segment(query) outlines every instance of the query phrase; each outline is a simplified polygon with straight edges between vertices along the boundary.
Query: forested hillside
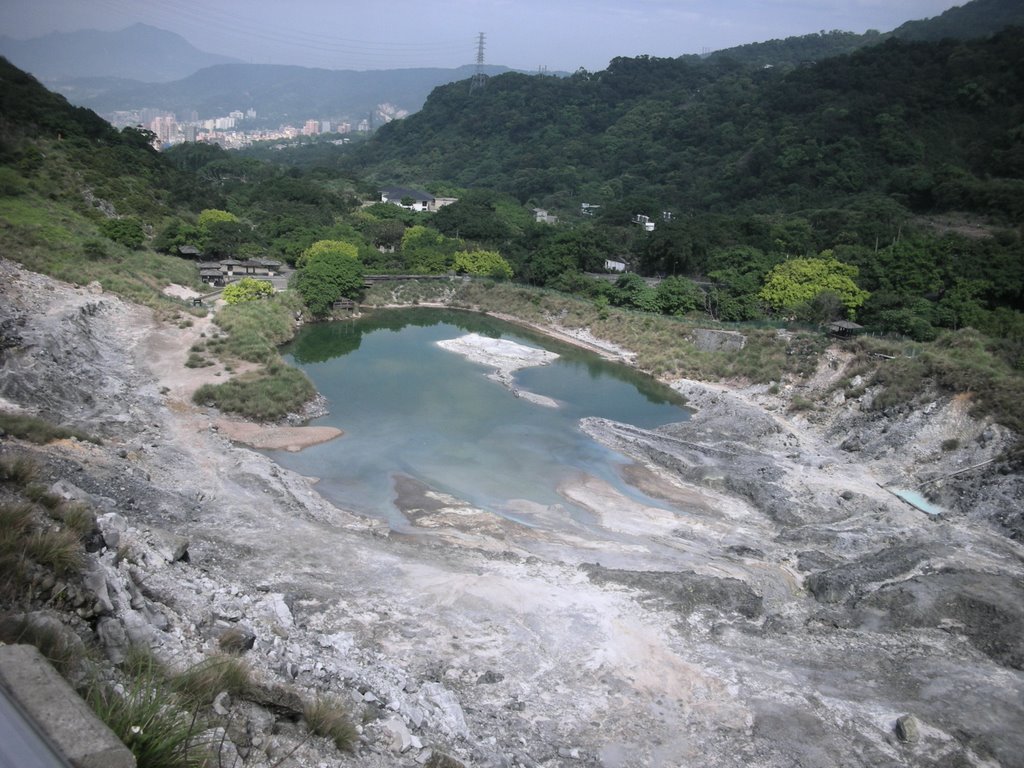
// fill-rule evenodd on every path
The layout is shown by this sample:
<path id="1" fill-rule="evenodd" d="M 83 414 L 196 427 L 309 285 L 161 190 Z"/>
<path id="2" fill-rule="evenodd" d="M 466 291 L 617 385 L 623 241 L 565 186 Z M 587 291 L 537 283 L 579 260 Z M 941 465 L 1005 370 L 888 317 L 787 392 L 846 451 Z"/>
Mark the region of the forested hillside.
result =
<path id="1" fill-rule="evenodd" d="M 574 207 L 582 201 L 605 205 L 624 200 L 633 212 L 758 210 L 775 212 L 848 202 L 853 195 L 885 194 L 914 211 L 961 209 L 1017 218 L 1024 207 L 1024 153 L 1019 128 L 1024 122 L 1024 33 L 1010 30 L 986 41 L 917 43 L 892 41 L 787 73 L 745 67 L 726 59 L 615 59 L 605 71 L 562 79 L 503 74 L 472 94 L 465 82 L 437 88 L 420 113 L 382 128 L 359 158 L 360 167 L 382 178 L 401 180 L 443 179 L 464 185 L 496 188 L 549 207 Z"/>

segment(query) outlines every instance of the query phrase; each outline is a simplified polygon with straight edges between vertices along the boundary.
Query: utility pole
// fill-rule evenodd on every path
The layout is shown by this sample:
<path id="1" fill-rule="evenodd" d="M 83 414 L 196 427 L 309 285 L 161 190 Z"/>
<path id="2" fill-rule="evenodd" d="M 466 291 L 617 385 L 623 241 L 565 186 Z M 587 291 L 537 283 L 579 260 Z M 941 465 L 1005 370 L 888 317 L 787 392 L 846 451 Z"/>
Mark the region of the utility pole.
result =
<path id="1" fill-rule="evenodd" d="M 486 84 L 487 76 L 483 71 L 484 63 L 485 33 L 480 31 L 478 38 L 475 73 L 471 80 L 470 93 L 483 88 Z"/>

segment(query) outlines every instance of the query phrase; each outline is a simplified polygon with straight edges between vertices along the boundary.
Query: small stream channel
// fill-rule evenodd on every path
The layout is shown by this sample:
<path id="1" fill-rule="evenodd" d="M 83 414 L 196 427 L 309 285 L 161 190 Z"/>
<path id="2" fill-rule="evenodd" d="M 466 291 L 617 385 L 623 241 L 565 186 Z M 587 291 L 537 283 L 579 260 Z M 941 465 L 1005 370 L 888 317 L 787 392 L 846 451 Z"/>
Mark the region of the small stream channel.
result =
<path id="1" fill-rule="evenodd" d="M 403 475 L 513 520 L 521 500 L 547 506 L 559 505 L 580 522 L 587 523 L 588 513 L 569 504 L 556 490 L 568 478 L 585 474 L 601 478 L 626 495 L 653 506 L 664 506 L 626 484 L 620 470 L 629 460 L 586 437 L 577 426 L 581 417 L 597 416 L 648 428 L 688 419 L 689 413 L 678 394 L 653 379 L 581 349 L 483 315 L 433 309 L 380 310 L 359 319 L 306 327 L 284 351 L 290 362 L 305 371 L 329 402 L 330 414 L 312 423 L 342 428 L 344 437 L 297 453 L 270 452 L 277 463 L 319 480 L 317 491 L 342 508 L 384 519 L 396 530 L 409 530 L 409 524 L 395 506 L 394 477 Z M 560 407 L 552 409 L 515 396 L 509 389 L 486 377 L 489 369 L 439 347 L 436 342 L 472 333 L 512 340 L 520 344 L 548 349 L 561 355 L 553 364 L 518 371 L 515 387 L 555 399 Z"/>

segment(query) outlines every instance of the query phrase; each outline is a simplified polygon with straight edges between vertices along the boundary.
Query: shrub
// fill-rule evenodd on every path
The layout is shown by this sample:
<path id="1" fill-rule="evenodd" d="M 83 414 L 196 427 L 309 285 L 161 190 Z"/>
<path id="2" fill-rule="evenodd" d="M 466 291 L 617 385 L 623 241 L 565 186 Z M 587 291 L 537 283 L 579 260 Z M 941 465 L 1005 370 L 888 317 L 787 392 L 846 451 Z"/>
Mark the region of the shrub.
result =
<path id="1" fill-rule="evenodd" d="M 100 232 L 109 239 L 132 250 L 140 248 L 145 240 L 145 234 L 141 222 L 133 218 L 122 218 L 120 219 L 108 219 L 100 223 Z"/>
<path id="2" fill-rule="evenodd" d="M 252 301 L 272 296 L 276 290 L 269 281 L 246 277 L 223 288 L 222 296 L 227 304 L 236 304 Z"/>
<path id="3" fill-rule="evenodd" d="M 84 257 L 90 260 L 102 260 L 109 256 L 106 245 L 101 241 L 97 239 L 86 239 L 82 245 L 82 252 Z"/>

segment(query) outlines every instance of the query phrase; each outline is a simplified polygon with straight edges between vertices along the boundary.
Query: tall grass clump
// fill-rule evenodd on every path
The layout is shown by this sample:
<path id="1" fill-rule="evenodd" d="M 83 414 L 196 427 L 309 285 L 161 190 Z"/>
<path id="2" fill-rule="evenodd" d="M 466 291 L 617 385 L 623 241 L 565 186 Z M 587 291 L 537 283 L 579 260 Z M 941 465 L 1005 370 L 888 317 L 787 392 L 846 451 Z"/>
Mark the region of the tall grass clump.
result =
<path id="1" fill-rule="evenodd" d="M 202 386 L 193 394 L 193 401 L 200 405 L 212 405 L 225 412 L 230 412 L 263 421 L 273 421 L 300 410 L 304 404 L 314 397 L 316 393 L 314 386 L 303 372 L 287 366 L 283 362 L 270 366 L 263 371 L 243 374 L 225 383 L 216 385 L 208 384 Z"/>
<path id="2" fill-rule="evenodd" d="M 9 483 L 19 487 L 24 487 L 33 482 L 38 473 L 38 466 L 32 458 L 22 455 L 9 455 L 0 459 L 0 482 Z"/>
<path id="3" fill-rule="evenodd" d="M 248 695 L 253 687 L 250 668 L 244 661 L 233 656 L 220 654 L 209 658 L 190 668 L 170 678 L 170 685 L 186 703 L 195 708 L 209 706 L 220 692 L 225 691 L 233 696 L 242 697 Z"/>
<path id="4" fill-rule="evenodd" d="M 10 615 L 0 618 L 0 642 L 8 644 L 24 644 L 34 646 L 54 667 L 61 674 L 66 677 L 83 661 L 87 654 L 85 646 L 72 634 L 70 629 L 60 624 L 55 620 L 37 621 L 25 616 Z"/>
<path id="5" fill-rule="evenodd" d="M 81 539 L 76 531 L 69 529 L 48 528 L 35 531 L 25 538 L 24 545 L 27 556 L 40 565 L 53 569 L 59 575 L 79 574 L 85 565 L 85 554 Z"/>
<path id="6" fill-rule="evenodd" d="M 269 364 L 279 360 L 277 347 L 293 337 L 296 326 L 295 314 L 300 308 L 296 301 L 297 296 L 285 291 L 264 301 L 244 302 L 223 307 L 218 313 L 215 322 L 227 335 L 208 346 L 222 356 L 229 356 L 255 363 Z"/>
<path id="7" fill-rule="evenodd" d="M 315 700 L 305 705 L 303 713 L 310 731 L 315 734 L 331 739 L 339 750 L 349 751 L 353 749 L 358 737 L 358 732 L 343 705 L 335 699 L 327 697 L 318 696 Z"/>
<path id="8" fill-rule="evenodd" d="M 94 681 L 86 691 L 86 700 L 97 715 L 132 751 L 140 768 L 199 768 L 206 765 L 210 749 L 196 740 L 203 727 L 196 715 L 182 708 L 164 680 L 160 669 L 155 666 L 138 668 L 129 676 L 122 693 L 109 683 Z"/>
<path id="9" fill-rule="evenodd" d="M 22 502 L 6 502 L 0 505 L 0 595 L 7 599 L 12 599 L 17 595 L 23 593 L 29 564 L 25 551 L 25 542 L 33 530 L 37 514 L 35 505 Z"/>
<path id="10" fill-rule="evenodd" d="M 20 414 L 13 414 L 5 412 L 0 412 L 0 429 L 12 436 L 38 444 L 45 444 L 58 440 L 74 437 L 79 440 L 92 442 L 98 444 L 102 443 L 99 439 L 82 431 L 56 425 L 36 417 Z"/>

